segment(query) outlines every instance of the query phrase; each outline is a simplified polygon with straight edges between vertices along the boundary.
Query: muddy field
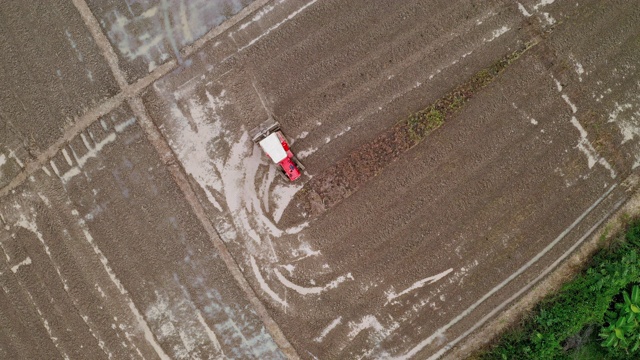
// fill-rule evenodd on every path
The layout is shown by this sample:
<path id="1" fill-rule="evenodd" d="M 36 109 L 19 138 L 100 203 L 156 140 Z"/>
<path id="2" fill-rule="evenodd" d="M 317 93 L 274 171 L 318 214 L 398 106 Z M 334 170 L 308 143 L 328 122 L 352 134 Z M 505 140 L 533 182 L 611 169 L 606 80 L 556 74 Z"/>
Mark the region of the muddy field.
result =
<path id="1" fill-rule="evenodd" d="M 629 198 L 636 185 L 627 180 L 640 163 L 640 79 L 636 66 L 640 61 L 640 9 L 629 2 L 491 1 L 413 1 L 373 3 L 361 0 L 192 1 L 76 1 L 50 4 L 54 17 L 18 4 L 1 10 L 2 80 L 0 115 L 0 358 L 321 359 L 437 359 L 459 344 L 547 275 Z M 408 145 L 382 138 L 410 115 L 429 106 L 514 52 L 519 54 L 485 86 L 469 93 L 468 100 L 429 135 Z M 307 170 L 295 184 L 284 181 L 247 132 L 271 115 L 275 116 Z"/>

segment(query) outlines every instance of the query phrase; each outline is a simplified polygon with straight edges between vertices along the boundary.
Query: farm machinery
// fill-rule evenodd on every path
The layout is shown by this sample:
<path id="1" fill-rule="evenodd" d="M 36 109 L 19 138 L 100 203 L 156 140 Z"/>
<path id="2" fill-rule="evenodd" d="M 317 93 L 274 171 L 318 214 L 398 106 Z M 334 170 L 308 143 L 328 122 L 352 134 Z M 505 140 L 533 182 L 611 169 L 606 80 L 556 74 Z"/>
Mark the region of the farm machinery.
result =
<path id="1" fill-rule="evenodd" d="M 304 167 L 292 152 L 286 139 L 280 128 L 280 124 L 270 115 L 269 119 L 258 126 L 252 129 L 249 133 L 254 143 L 257 143 L 268 157 L 277 165 L 280 171 L 288 180 L 293 181 L 299 178 Z"/>

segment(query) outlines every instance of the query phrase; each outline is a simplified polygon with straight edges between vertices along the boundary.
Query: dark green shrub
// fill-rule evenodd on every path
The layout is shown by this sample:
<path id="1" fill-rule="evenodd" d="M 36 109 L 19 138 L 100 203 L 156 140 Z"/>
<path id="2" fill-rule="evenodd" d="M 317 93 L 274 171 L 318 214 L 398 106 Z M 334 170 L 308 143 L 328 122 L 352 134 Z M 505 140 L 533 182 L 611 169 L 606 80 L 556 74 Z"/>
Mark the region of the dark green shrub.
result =
<path id="1" fill-rule="evenodd" d="M 548 297 L 538 304 L 530 316 L 524 320 L 517 329 L 505 333 L 493 348 L 480 355 L 480 359 L 559 359 L 578 358 L 571 355 L 573 350 L 566 350 L 562 347 L 566 340 L 575 335 L 588 326 L 594 326 L 605 340 L 601 343 L 607 347 L 587 346 L 580 352 L 586 358 L 599 358 L 620 359 L 627 358 L 640 348 L 640 290 L 619 296 L 629 285 L 640 281 L 640 261 L 637 256 L 640 249 L 640 221 L 635 221 L 628 227 L 623 241 L 616 242 L 608 249 L 601 250 L 594 256 L 588 269 L 566 285 L 557 293 Z M 616 306 L 612 306 L 612 301 L 617 295 L 625 301 Z M 591 354 L 598 352 L 597 356 L 583 353 L 591 348 Z"/>
<path id="2" fill-rule="evenodd" d="M 640 323 L 637 321 L 640 316 L 640 287 L 633 285 L 630 295 L 627 291 L 623 291 L 623 301 L 615 303 L 614 306 L 616 311 L 609 311 L 605 314 L 608 326 L 602 328 L 600 335 L 603 339 L 602 346 L 611 348 L 612 352 L 624 351 L 625 354 L 632 354 L 637 352 L 640 347 Z"/>

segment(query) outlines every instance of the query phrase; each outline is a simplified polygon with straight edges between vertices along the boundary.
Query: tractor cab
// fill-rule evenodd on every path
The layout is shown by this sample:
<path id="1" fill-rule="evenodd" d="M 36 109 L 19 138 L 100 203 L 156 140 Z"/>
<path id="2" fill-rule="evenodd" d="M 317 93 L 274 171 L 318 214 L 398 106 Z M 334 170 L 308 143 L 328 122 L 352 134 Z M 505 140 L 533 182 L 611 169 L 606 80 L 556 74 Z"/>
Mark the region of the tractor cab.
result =
<path id="1" fill-rule="evenodd" d="M 289 145 L 280 128 L 280 124 L 270 117 L 268 120 L 250 131 L 251 136 L 253 141 L 259 145 L 263 151 L 274 163 L 278 165 L 280 172 L 292 182 L 299 178 L 304 167 L 294 155 L 290 149 Z"/>

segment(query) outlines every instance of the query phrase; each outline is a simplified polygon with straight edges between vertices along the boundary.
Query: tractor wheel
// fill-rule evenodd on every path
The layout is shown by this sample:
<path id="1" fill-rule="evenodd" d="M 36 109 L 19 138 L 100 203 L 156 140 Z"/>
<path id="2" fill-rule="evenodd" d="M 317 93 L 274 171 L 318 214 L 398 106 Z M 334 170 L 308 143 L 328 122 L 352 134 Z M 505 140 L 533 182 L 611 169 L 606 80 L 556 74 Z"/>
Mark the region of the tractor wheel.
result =
<path id="1" fill-rule="evenodd" d="M 280 166 L 278 166 L 279 170 L 279 174 L 287 181 L 291 181 L 290 180 L 283 168 Z"/>
<path id="2" fill-rule="evenodd" d="M 294 162 L 301 171 L 305 170 L 305 167 L 299 160 L 296 156 L 293 156 L 292 158 Z"/>

